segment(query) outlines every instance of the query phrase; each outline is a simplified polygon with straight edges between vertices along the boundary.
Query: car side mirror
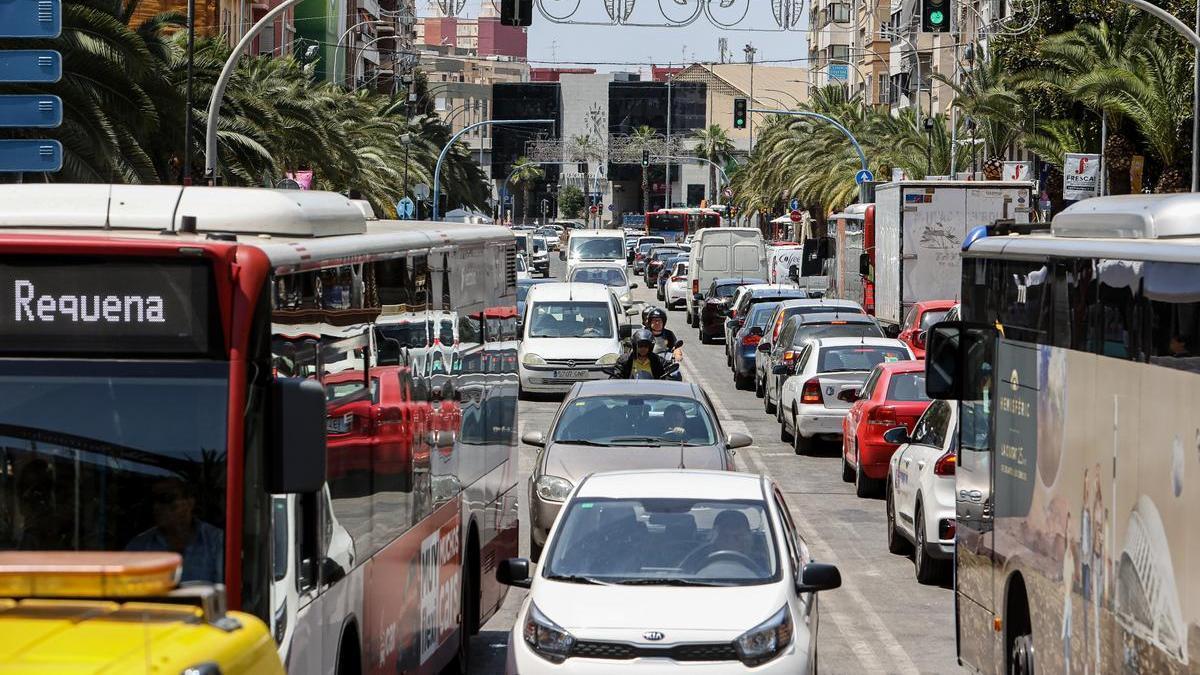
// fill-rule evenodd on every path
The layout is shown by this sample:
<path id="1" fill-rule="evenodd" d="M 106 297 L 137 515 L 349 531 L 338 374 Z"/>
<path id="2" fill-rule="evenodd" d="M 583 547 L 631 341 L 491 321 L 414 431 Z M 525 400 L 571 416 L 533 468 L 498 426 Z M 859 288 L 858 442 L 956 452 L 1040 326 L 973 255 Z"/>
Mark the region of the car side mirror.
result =
<path id="1" fill-rule="evenodd" d="M 970 324 L 962 322 L 941 322 L 926 331 L 926 393 L 931 399 L 950 400 L 982 400 L 984 390 L 989 384 L 991 357 L 996 331 L 994 327 L 981 324 Z"/>
<path id="2" fill-rule="evenodd" d="M 268 492 L 278 494 L 297 494 L 314 493 L 321 490 L 326 480 L 326 400 L 324 388 L 317 380 L 297 378 L 279 378 L 272 383 L 271 412 L 272 433 L 268 459 L 266 487 Z"/>
<path id="3" fill-rule="evenodd" d="M 835 589 L 841 586 L 841 578 L 839 570 L 835 565 L 814 562 L 810 562 L 803 567 L 797 587 L 797 593 L 825 591 Z"/>
<path id="4" fill-rule="evenodd" d="M 544 433 L 539 431 L 525 433 L 522 437 L 522 443 L 536 447 L 545 447 L 546 443 L 546 437 Z"/>
<path id="5" fill-rule="evenodd" d="M 631 338 L 634 326 L 630 324 L 622 324 L 618 329 L 618 335 L 621 341 L 628 342 Z"/>
<path id="6" fill-rule="evenodd" d="M 898 445 L 908 443 L 912 440 L 911 439 L 907 429 L 902 426 L 889 429 L 885 432 L 882 437 L 884 441 L 890 444 Z"/>
<path id="7" fill-rule="evenodd" d="M 344 567 L 334 559 L 330 557 L 326 557 L 321 560 L 320 570 L 322 583 L 331 585 L 342 579 L 346 576 L 346 571 Z"/>
<path id="8" fill-rule="evenodd" d="M 785 375 L 789 374 L 789 369 L 787 365 L 778 364 L 772 367 L 772 374 L 777 375 Z"/>
<path id="9" fill-rule="evenodd" d="M 889 338 L 897 338 L 900 332 L 900 326 L 891 324 L 882 325 L 882 329 L 885 335 Z"/>
<path id="10" fill-rule="evenodd" d="M 511 586 L 529 589 L 532 583 L 531 562 L 526 558 L 510 558 L 500 562 L 496 570 L 496 578 L 499 583 Z"/>
<path id="11" fill-rule="evenodd" d="M 737 449 L 747 447 L 753 444 L 753 438 L 749 435 L 736 432 L 732 432 L 727 435 L 726 444 L 729 449 Z"/>
<path id="12" fill-rule="evenodd" d="M 769 352 L 771 349 L 771 343 L 767 342 L 760 342 L 757 348 L 757 352 Z"/>
<path id="13" fill-rule="evenodd" d="M 849 388 L 841 391 L 837 394 L 837 399 L 849 403 L 853 403 L 857 401 L 861 398 L 858 389 Z"/>
<path id="14" fill-rule="evenodd" d="M 639 284 L 635 282 L 629 285 L 630 290 L 634 289 L 638 289 L 639 288 Z"/>
<path id="15" fill-rule="evenodd" d="M 625 310 L 624 314 L 629 317 L 636 316 L 640 314 L 640 310 L 634 307 L 632 307 Z M 632 287 L 636 288 L 636 285 Z"/>
<path id="16" fill-rule="evenodd" d="M 915 339 L 916 345 L 920 347 L 924 347 L 928 336 L 928 331 L 923 330 L 918 333 Z"/>
<path id="17" fill-rule="evenodd" d="M 859 257 L 859 274 L 864 277 L 868 277 L 870 274 L 870 258 L 869 254 L 864 252 Z"/>

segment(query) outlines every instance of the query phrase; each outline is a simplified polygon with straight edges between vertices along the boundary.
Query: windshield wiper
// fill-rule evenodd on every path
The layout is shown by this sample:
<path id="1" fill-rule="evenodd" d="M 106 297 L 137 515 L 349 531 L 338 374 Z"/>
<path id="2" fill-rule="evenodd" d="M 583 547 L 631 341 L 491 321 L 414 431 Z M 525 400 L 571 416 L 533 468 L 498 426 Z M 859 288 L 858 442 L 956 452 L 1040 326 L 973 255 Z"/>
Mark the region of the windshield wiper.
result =
<path id="1" fill-rule="evenodd" d="M 599 447 L 606 447 L 610 444 L 583 439 L 556 439 L 553 443 L 568 444 L 574 444 Z"/>
<path id="2" fill-rule="evenodd" d="M 654 585 L 677 586 L 712 587 L 730 586 L 732 584 L 716 582 L 677 578 L 642 578 L 638 579 L 631 579 L 619 580 L 612 582 L 618 585 Z"/>
<path id="3" fill-rule="evenodd" d="M 575 583 L 595 585 L 612 585 L 611 582 L 605 581 L 593 577 L 582 575 L 564 575 L 552 574 L 545 577 L 550 580 L 561 581 L 569 583 Z"/>
<path id="4" fill-rule="evenodd" d="M 660 437 L 650 436 L 624 436 L 611 438 L 610 443 L 652 443 L 656 445 L 677 445 L 678 443 Z"/>

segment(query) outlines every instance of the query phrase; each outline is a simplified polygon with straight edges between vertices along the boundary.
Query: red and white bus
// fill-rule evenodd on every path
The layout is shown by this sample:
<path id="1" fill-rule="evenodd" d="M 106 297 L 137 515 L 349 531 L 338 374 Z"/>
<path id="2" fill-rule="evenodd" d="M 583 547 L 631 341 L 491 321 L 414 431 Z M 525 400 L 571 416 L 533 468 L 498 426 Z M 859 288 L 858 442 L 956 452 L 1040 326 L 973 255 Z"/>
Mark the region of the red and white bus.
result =
<path id="1" fill-rule="evenodd" d="M 517 378 L 511 354 L 515 348 L 515 257 L 513 236 L 506 228 L 459 224 L 368 221 L 351 201 L 332 193 L 229 188 L 83 185 L 0 185 L 0 532 L 0 547 L 33 550 L 175 550 L 183 555 L 183 579 L 224 583 L 229 607 L 256 614 L 270 625 L 291 673 L 424 673 L 465 661 L 470 636 L 498 609 L 506 594 L 492 574 L 495 562 L 517 554 Z M 431 326 L 423 345 L 388 328 L 402 320 Z"/>
<path id="2" fill-rule="evenodd" d="M 666 242 L 678 241 L 682 242 L 688 235 L 693 234 L 704 228 L 721 226 L 722 220 L 720 214 L 714 210 L 697 208 L 667 208 L 645 214 L 645 227 L 647 236 L 662 236 Z"/>

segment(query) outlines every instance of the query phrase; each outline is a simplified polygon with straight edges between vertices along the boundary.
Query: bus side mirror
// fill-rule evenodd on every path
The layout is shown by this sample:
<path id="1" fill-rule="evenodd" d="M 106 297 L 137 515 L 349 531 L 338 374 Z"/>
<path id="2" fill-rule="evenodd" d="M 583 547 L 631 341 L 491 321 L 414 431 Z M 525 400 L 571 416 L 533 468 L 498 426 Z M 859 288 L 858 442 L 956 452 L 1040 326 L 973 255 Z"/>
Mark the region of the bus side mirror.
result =
<path id="1" fill-rule="evenodd" d="M 326 480 L 326 404 L 324 387 L 316 380 L 295 378 L 280 378 L 272 382 L 271 433 L 267 471 L 266 491 L 276 494 L 292 494 L 315 493 L 321 489 Z"/>
<path id="2" fill-rule="evenodd" d="M 940 322 L 926 331 L 926 394 L 933 399 L 968 401 L 981 400 L 988 382 L 991 360 L 991 348 L 996 330 L 989 326 L 959 322 Z"/>
<path id="3" fill-rule="evenodd" d="M 868 277 L 870 274 L 870 255 L 864 252 L 859 257 L 859 274 L 864 277 Z"/>

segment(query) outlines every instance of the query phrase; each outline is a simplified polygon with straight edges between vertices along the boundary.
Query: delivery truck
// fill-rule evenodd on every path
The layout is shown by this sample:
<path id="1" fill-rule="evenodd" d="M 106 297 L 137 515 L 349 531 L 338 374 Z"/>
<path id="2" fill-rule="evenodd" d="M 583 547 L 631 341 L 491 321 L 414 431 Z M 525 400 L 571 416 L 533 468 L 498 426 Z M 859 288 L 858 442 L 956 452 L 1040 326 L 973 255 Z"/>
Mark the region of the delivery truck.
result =
<path id="1" fill-rule="evenodd" d="M 1017 224 L 1028 223 L 1034 196 L 1034 184 L 1030 182 L 1000 181 L 897 181 L 876 186 L 874 216 L 874 259 L 863 253 L 863 277 L 873 279 L 875 316 L 887 331 L 897 331 L 906 312 L 914 303 L 927 300 L 958 299 L 960 295 L 961 271 L 961 247 L 966 235 L 977 226 L 986 225 L 998 219 L 1013 219 Z"/>

